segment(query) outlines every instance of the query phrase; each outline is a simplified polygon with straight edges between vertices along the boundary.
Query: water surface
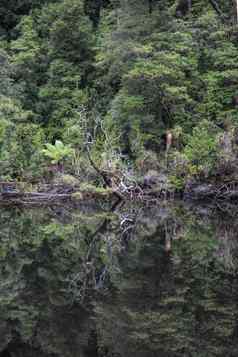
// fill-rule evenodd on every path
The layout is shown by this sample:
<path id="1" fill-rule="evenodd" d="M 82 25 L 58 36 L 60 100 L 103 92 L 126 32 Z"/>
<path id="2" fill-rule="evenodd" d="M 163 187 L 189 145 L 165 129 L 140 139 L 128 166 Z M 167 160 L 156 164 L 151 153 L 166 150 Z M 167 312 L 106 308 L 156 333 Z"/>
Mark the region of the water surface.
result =
<path id="1" fill-rule="evenodd" d="M 235 208 L 216 209 L 206 206 L 189 206 L 181 203 L 144 207 L 128 205 L 106 209 L 87 207 L 75 209 L 58 206 L 38 209 L 2 208 L 0 212 L 0 349 L 2 357 L 156 357 L 189 357 L 238 356 L 238 350 L 238 218 Z"/>

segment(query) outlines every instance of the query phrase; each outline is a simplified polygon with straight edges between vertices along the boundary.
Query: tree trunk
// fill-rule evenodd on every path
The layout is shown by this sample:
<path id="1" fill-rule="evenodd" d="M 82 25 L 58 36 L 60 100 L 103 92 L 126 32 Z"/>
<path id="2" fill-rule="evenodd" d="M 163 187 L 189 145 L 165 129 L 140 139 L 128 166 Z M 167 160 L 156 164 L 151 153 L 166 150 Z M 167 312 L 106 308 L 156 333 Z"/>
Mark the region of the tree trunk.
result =
<path id="1" fill-rule="evenodd" d="M 238 0 L 234 0 L 236 1 L 236 22 L 238 25 Z"/>
<path id="2" fill-rule="evenodd" d="M 190 12 L 192 8 L 192 0 L 188 0 L 188 11 Z"/>

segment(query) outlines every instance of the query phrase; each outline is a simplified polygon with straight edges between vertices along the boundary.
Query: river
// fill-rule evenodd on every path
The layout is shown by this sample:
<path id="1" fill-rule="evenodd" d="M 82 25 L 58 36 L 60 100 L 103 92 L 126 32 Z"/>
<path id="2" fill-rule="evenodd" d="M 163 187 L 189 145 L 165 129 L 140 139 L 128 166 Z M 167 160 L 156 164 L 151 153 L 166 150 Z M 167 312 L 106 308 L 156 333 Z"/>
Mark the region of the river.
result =
<path id="1" fill-rule="evenodd" d="M 0 357 L 183 357 L 210 357 L 217 356 L 238 357 L 238 211 L 233 207 L 215 207 L 199 204 L 193 205 L 177 202 L 148 207 L 129 204 L 120 205 L 111 209 L 87 206 L 76 208 L 61 206 L 38 208 L 0 208 Z"/>

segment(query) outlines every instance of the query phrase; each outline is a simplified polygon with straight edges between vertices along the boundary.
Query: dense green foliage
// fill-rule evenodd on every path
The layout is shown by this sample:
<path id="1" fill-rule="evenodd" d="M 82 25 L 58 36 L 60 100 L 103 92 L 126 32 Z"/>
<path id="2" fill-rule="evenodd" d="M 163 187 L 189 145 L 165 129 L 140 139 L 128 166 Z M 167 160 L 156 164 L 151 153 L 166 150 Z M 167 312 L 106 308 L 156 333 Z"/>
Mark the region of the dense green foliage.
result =
<path id="1" fill-rule="evenodd" d="M 149 154 L 163 162 L 165 155 L 165 135 L 168 130 L 175 134 L 171 151 L 178 151 L 187 161 L 186 175 L 196 172 L 207 171 L 207 158 L 209 157 L 209 171 L 213 170 L 219 151 L 218 138 L 222 130 L 232 130 L 238 126 L 238 94 L 237 29 L 234 2 L 221 0 L 212 1 L 196 0 L 189 9 L 189 1 L 117 0 L 28 0 L 22 1 L 14 0 L 1 3 L 0 59 L 1 63 L 0 113 L 1 143 L 0 161 L 2 176 L 10 178 L 39 177 L 45 168 L 45 160 L 41 152 L 46 143 L 54 145 L 55 140 L 60 140 L 66 145 L 70 144 L 76 150 L 77 164 L 72 160 L 70 172 L 84 171 L 83 161 L 86 142 L 90 139 L 92 152 L 100 166 L 105 165 L 105 160 L 126 159 L 132 163 L 137 163 Z M 198 129 L 204 123 L 213 128 L 211 139 L 209 131 Z"/>
<path id="2" fill-rule="evenodd" d="M 238 27 L 234 0 L 63 0 L 2 0 L 0 6 L 0 162 L 1 180 L 27 181 L 33 183 L 50 179 L 59 186 L 67 182 L 80 184 L 81 191 L 74 194 L 80 198 L 83 192 L 91 191 L 106 196 L 107 190 L 91 185 L 100 183 L 97 167 L 108 174 L 123 171 L 129 186 L 134 179 L 141 183 L 148 174 L 165 180 L 159 184 L 181 190 L 195 178 L 217 180 L 238 181 Z M 3 211 L 1 216 L 0 323 L 0 351 L 6 348 L 25 356 L 46 356 L 155 357 L 236 357 L 238 352 L 237 301 L 238 296 L 236 222 L 215 217 L 211 218 L 206 210 L 195 216 L 182 209 L 177 212 L 152 209 L 148 211 L 125 207 L 115 216 L 75 214 L 75 219 L 60 206 L 45 212 Z M 172 142 L 166 143 L 167 133 L 172 134 Z"/>

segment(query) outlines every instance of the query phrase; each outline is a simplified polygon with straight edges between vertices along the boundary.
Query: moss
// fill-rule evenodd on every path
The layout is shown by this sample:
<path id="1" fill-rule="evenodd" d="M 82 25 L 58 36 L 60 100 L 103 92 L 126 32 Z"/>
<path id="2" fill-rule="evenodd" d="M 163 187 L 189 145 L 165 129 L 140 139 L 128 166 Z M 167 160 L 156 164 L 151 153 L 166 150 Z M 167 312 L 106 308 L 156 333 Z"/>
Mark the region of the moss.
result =
<path id="1" fill-rule="evenodd" d="M 112 189 L 108 188 L 98 187 L 91 184 L 85 183 L 83 183 L 80 187 L 80 191 L 102 196 L 108 196 L 112 194 L 113 193 Z"/>
<path id="2" fill-rule="evenodd" d="M 81 192 L 77 191 L 78 192 L 74 192 L 72 195 L 72 198 L 79 201 L 83 199 L 83 196 Z"/>
<path id="3" fill-rule="evenodd" d="M 60 184 L 73 187 L 79 186 L 79 180 L 73 176 L 68 174 L 60 174 L 54 179 L 54 183 L 56 184 Z"/>
<path id="4" fill-rule="evenodd" d="M 175 176 L 177 175 L 173 175 L 169 177 L 169 182 L 173 189 L 174 188 L 175 190 L 179 190 L 179 191 L 184 189 L 185 187 L 185 179 L 181 177 Z"/>

